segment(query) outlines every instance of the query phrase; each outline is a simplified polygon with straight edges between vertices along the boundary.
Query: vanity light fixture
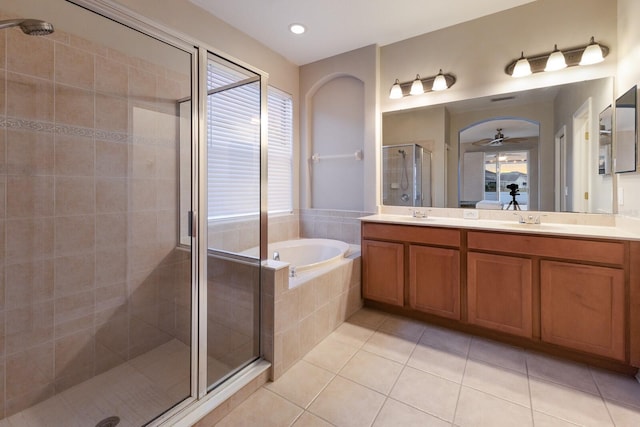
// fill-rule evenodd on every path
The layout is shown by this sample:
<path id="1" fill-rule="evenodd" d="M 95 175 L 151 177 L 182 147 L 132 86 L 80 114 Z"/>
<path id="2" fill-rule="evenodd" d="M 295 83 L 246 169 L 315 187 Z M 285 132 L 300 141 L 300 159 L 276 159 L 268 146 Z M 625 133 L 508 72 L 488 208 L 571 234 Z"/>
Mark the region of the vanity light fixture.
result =
<path id="1" fill-rule="evenodd" d="M 529 57 L 525 57 L 522 51 L 521 57 L 509 63 L 505 69 L 505 73 L 514 77 L 523 77 L 534 73 L 554 71 L 569 67 L 581 65 L 589 65 L 602 62 L 609 52 L 609 47 L 597 43 L 592 36 L 589 44 L 567 49 L 561 50 L 555 45 L 553 51 Z"/>
<path id="2" fill-rule="evenodd" d="M 391 99 L 400 99 L 405 96 L 413 95 L 419 95 L 428 92 L 445 90 L 452 86 L 456 82 L 456 78 L 451 74 L 444 74 L 441 69 L 437 75 L 425 78 L 421 78 L 418 74 L 413 81 L 401 82 L 397 79 L 395 81 L 390 90 L 389 97 Z"/>

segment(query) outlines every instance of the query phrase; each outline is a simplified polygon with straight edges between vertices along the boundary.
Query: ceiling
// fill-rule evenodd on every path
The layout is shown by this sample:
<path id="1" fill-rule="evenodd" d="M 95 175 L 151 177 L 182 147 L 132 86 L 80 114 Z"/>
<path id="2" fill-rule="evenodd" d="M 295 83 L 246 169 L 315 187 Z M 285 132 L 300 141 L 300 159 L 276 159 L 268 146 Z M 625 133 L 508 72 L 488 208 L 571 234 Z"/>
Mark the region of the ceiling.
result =
<path id="1" fill-rule="evenodd" d="M 189 0 L 259 41 L 297 65 L 302 65 L 372 44 L 385 45 L 484 16 L 534 1 L 526 0 L 344 0 Z M 291 33 L 288 28 L 291 23 L 301 23 L 308 29 L 303 35 L 297 36 Z"/>

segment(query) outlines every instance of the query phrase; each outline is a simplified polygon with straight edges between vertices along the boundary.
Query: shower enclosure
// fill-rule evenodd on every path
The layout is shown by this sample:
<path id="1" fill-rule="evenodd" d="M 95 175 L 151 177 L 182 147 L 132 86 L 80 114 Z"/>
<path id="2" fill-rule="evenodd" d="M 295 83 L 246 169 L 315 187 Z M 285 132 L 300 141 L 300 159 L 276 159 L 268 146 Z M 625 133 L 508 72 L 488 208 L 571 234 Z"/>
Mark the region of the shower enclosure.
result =
<path id="1" fill-rule="evenodd" d="M 383 147 L 383 179 L 383 205 L 426 207 L 431 206 L 431 153 L 419 145 L 415 144 L 403 144 Z"/>
<path id="2" fill-rule="evenodd" d="M 248 236 L 246 245 L 259 246 L 265 226 L 261 194 L 262 130 L 260 126 L 265 82 L 261 73 L 241 67 L 165 33 L 100 0 L 4 0 L 0 5 L 0 118 L 0 380 L 0 425 L 19 426 L 116 426 L 155 425 L 207 395 L 259 356 L 259 329 L 260 259 L 241 255 L 242 247 L 226 245 L 234 233 Z M 218 186 L 211 176 L 211 162 L 234 149 L 253 153 L 240 161 L 254 162 L 258 175 Z M 250 190 L 258 194 L 243 221 L 217 221 L 209 211 L 225 203 L 228 184 L 243 194 Z M 217 131 L 231 127 L 245 139 L 230 147 Z M 229 111 L 243 111 L 246 115 L 231 117 Z"/>

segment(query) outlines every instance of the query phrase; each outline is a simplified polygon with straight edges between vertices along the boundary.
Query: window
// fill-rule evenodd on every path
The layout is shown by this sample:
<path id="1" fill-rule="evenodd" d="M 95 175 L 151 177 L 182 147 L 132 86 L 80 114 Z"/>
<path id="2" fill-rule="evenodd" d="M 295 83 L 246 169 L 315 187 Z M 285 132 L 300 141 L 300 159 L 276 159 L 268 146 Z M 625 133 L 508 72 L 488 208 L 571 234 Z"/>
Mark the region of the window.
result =
<path id="1" fill-rule="evenodd" d="M 208 142 L 208 219 L 236 218 L 258 214 L 260 203 L 259 185 L 260 175 L 260 112 L 259 81 L 249 78 L 239 72 L 211 61 L 209 65 L 208 84 L 209 88 L 207 126 Z M 274 88 L 268 87 L 268 136 L 269 140 L 268 157 L 268 205 L 270 213 L 292 211 L 292 102 L 290 96 Z"/>
<path id="2" fill-rule="evenodd" d="M 292 141 L 293 128 L 292 123 L 292 100 L 289 95 L 277 89 L 269 87 L 268 92 L 268 139 L 269 143 L 268 152 L 268 205 L 269 213 L 279 213 L 292 212 L 293 203 L 292 198 L 292 174 L 293 170 Z"/>

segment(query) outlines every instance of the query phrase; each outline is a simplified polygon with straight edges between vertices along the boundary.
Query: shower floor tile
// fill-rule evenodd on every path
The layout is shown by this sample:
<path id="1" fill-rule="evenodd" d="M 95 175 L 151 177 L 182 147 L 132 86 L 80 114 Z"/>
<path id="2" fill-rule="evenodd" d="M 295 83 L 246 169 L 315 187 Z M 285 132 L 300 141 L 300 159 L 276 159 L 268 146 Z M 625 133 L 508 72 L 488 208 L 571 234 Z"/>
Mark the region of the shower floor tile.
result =
<path id="1" fill-rule="evenodd" d="M 77 427 L 90 427 L 110 416 L 117 416 L 121 419 L 118 427 L 141 426 L 190 394 L 190 347 L 175 339 L 152 350 L 35 405 L 0 421 L 0 427 L 50 427 L 54 426 Z"/>

